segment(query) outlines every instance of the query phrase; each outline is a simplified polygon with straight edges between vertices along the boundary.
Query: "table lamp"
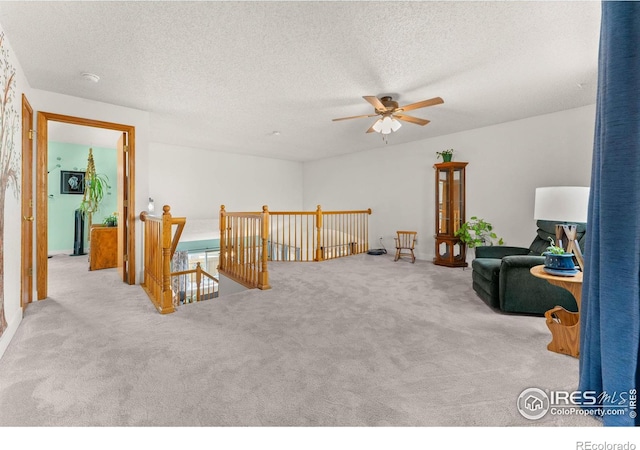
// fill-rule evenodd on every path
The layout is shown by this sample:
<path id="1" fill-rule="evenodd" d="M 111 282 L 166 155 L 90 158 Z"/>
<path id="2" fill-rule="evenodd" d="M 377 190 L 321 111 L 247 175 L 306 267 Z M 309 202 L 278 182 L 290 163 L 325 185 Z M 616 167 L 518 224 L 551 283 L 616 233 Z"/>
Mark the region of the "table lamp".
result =
<path id="1" fill-rule="evenodd" d="M 535 198 L 534 219 L 560 222 L 564 223 L 556 225 L 556 245 L 564 248 L 566 252 L 573 252 L 580 268 L 584 270 L 583 256 L 579 245 L 576 239 L 577 227 L 576 223 L 587 223 L 589 192 L 589 187 L 570 186 L 536 187 Z"/>

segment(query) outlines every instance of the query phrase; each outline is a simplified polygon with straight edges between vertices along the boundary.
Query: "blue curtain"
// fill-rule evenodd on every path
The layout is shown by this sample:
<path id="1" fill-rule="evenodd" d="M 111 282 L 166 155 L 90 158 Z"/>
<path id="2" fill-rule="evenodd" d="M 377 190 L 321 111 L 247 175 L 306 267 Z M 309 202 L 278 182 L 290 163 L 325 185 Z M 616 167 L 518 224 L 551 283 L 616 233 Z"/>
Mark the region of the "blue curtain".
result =
<path id="1" fill-rule="evenodd" d="M 585 246 L 585 267 L 581 311 L 580 391 L 594 391 L 601 396 L 601 406 L 604 411 L 603 422 L 604 426 L 632 426 L 640 423 L 629 399 L 638 387 L 639 370 L 640 324 L 640 2 L 603 1 L 602 5 L 596 121 L 587 235 Z M 626 408 L 623 415 L 608 415 L 623 404 Z"/>

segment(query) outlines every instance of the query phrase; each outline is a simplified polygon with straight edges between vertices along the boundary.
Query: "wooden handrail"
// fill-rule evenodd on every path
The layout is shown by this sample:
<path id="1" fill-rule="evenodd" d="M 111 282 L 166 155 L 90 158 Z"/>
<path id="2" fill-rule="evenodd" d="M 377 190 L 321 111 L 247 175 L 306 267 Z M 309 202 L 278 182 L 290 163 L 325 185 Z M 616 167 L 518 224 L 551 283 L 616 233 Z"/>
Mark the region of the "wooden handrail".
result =
<path id="1" fill-rule="evenodd" d="M 334 211 L 322 211 L 322 215 L 349 214 L 371 214 L 372 212 L 371 208 L 365 210 L 356 210 Z M 269 211 L 270 215 L 317 215 L 317 210 L 315 211 Z M 256 212 L 252 214 L 257 214 Z M 320 207 L 320 205 L 317 206 Z"/>
<path id="2" fill-rule="evenodd" d="M 233 280 L 249 288 L 269 289 L 267 259 L 268 225 L 269 211 L 265 205 L 261 213 L 257 212 L 240 213 L 236 212 L 228 213 L 223 205 L 221 205 L 220 214 L 220 255 L 218 271 Z"/>
<path id="3" fill-rule="evenodd" d="M 172 225 L 177 225 L 178 227 L 173 235 L 173 239 L 171 243 L 170 252 L 170 259 L 173 258 L 182 233 L 184 229 L 186 222 L 186 218 L 182 217 L 180 218 L 172 218 Z"/>
<path id="4" fill-rule="evenodd" d="M 219 271 L 230 278 L 250 288 L 269 286 L 267 266 L 269 260 L 288 261 L 321 261 L 368 251 L 368 217 L 373 210 L 323 211 L 320 205 L 313 211 L 269 211 L 267 206 L 263 206 L 262 212 L 230 212 L 222 205 L 220 211 L 220 238 L 221 250 Z M 255 250 L 254 254 L 248 254 L 247 249 Z"/>
<path id="5" fill-rule="evenodd" d="M 219 272 L 249 288 L 270 289 L 268 267 L 269 260 L 294 261 L 321 261 L 368 251 L 368 220 L 366 216 L 372 214 L 372 210 L 323 211 L 320 205 L 313 211 L 284 211 L 270 212 L 266 205 L 258 212 L 227 212 L 225 206 L 221 204 L 220 215 L 220 247 Z M 202 277 L 209 278 L 216 284 L 219 280 L 201 269 L 199 263 L 195 269 L 171 273 L 171 261 L 186 223 L 186 217 L 172 217 L 169 205 L 164 205 L 162 216 L 152 216 L 145 212 L 140 213 L 140 219 L 144 224 L 144 253 L 145 267 L 142 285 L 158 311 L 164 314 L 173 312 L 180 301 L 174 302 L 171 286 L 171 277 L 196 274 L 196 301 L 200 300 Z M 174 224 L 178 228 L 173 232 Z"/>
<path id="6" fill-rule="evenodd" d="M 169 205 L 164 205 L 162 217 L 152 216 L 145 212 L 140 213 L 140 219 L 143 223 L 144 237 L 144 273 L 142 286 L 158 311 L 163 314 L 175 312 L 171 287 L 171 261 L 181 234 L 187 219 L 183 217 L 172 217 Z M 173 234 L 173 225 L 177 225 L 177 231 Z"/>
<path id="7" fill-rule="evenodd" d="M 197 261 L 195 269 L 180 271 L 171 273 L 171 277 L 177 277 L 190 275 L 195 274 L 196 282 L 196 302 L 204 300 L 202 297 L 203 285 L 203 277 L 211 280 L 214 284 L 211 291 L 207 294 L 205 296 L 217 297 L 218 294 L 214 287 L 217 283 L 219 286 L 219 280 L 215 277 L 202 269 L 199 261 L 198 263 Z M 190 303 L 187 300 L 187 292 L 185 292 L 185 303 Z M 178 291 L 177 295 L 181 294 Z"/>

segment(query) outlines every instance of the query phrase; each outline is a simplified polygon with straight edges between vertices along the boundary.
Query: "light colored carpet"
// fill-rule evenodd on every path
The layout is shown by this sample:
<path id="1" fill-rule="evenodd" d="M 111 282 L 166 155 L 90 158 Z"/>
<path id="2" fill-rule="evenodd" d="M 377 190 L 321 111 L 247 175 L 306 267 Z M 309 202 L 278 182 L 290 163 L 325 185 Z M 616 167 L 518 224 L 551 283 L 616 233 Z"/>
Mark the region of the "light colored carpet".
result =
<path id="1" fill-rule="evenodd" d="M 498 314 L 487 307 L 471 290 L 471 270 L 443 268 L 426 261 L 394 261 L 391 256 L 359 255 L 321 263 L 271 263 L 271 291 L 252 290 L 186 306 L 169 315 L 158 315 L 140 287 L 121 284 L 114 269 L 88 272 L 85 257 L 56 256 L 49 260 L 50 299 L 30 305 L 23 321 L 0 363 L 0 426 L 490 426 L 600 426 L 595 419 L 579 416 L 549 416 L 534 422 L 521 417 L 516 408 L 517 396 L 526 388 L 576 390 L 579 360 L 545 350 L 551 336 L 542 318 Z"/>

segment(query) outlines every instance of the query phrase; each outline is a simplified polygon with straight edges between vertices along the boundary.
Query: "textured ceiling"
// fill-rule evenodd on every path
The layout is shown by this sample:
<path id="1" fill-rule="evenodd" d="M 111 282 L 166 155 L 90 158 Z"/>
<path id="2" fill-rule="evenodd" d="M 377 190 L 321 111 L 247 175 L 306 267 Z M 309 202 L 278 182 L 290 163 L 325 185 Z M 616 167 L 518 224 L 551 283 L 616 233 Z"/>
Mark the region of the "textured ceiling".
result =
<path id="1" fill-rule="evenodd" d="M 445 104 L 412 111 L 412 115 L 432 121 L 424 127 L 408 123 L 388 138 L 389 144 L 403 143 L 595 103 L 600 6 L 598 1 L 497 1 L 325 2 L 139 1 L 0 2 L 0 21 L 32 87 L 151 112 L 151 141 L 171 144 L 303 161 L 385 146 L 379 133 L 364 133 L 375 120 L 370 118 L 333 122 L 332 118 L 373 113 L 373 109 L 361 96 L 391 94 L 402 105 L 440 96 Z M 82 80 L 81 72 L 93 72 L 101 77 L 98 84 Z"/>

